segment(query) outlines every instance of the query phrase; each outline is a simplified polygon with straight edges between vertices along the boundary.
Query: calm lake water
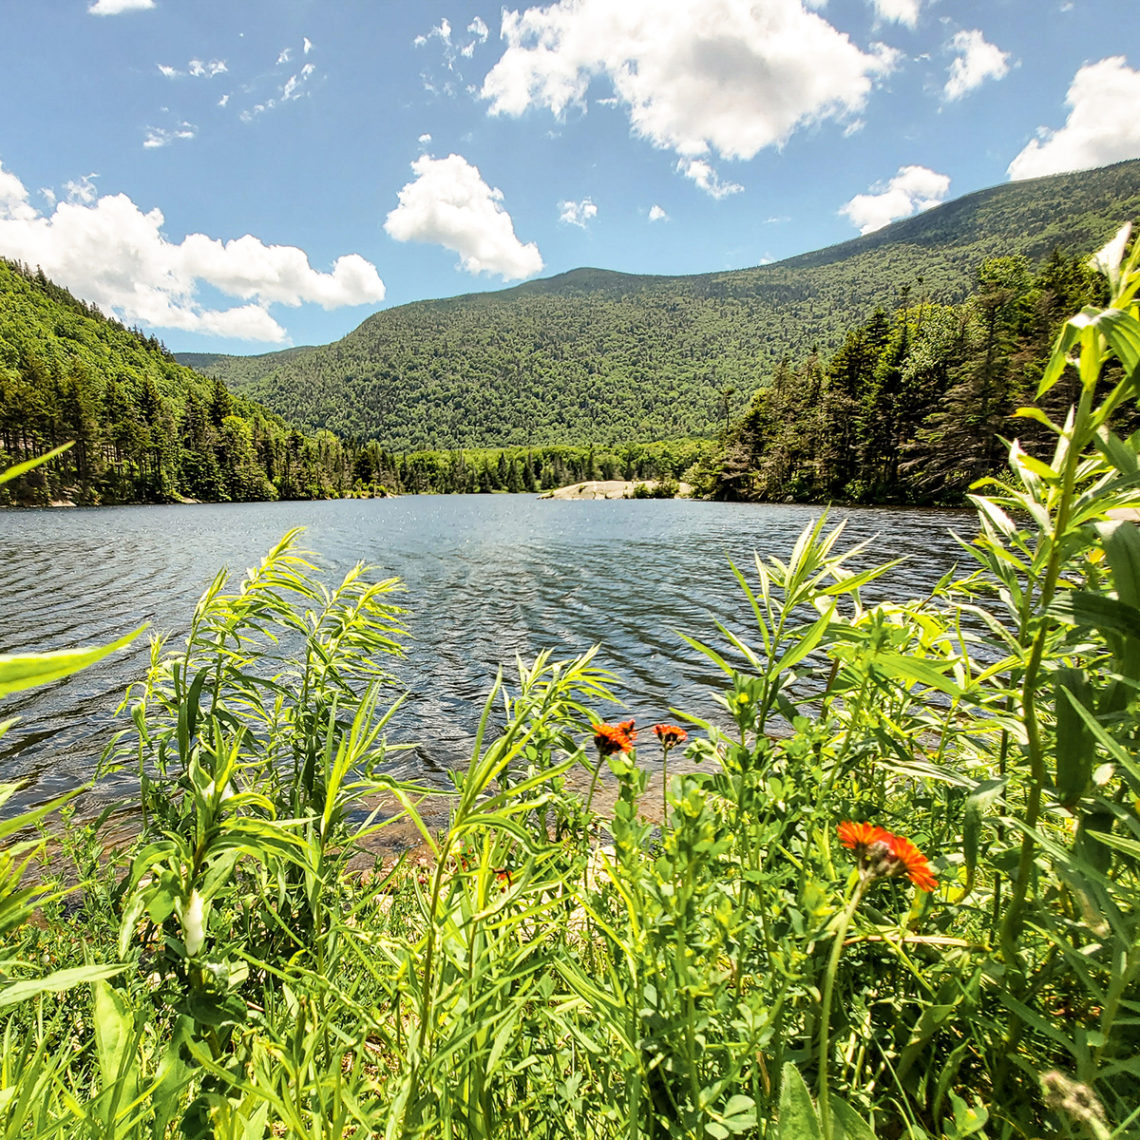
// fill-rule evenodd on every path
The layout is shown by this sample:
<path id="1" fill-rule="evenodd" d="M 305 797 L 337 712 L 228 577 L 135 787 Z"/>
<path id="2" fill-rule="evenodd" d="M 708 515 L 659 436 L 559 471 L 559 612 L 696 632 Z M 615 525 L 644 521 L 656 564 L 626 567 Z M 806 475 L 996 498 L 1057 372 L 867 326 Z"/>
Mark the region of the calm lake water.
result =
<path id="1" fill-rule="evenodd" d="M 675 501 L 560 502 L 518 494 L 295 503 L 145 507 L 0 512 L 0 653 L 103 643 L 147 620 L 154 631 L 183 637 L 195 602 L 220 566 L 232 569 L 235 583 L 291 526 L 306 526 L 304 544 L 332 576 L 363 560 L 405 581 L 411 643 L 396 671 L 410 695 L 390 735 L 419 746 L 401 757 L 399 770 L 444 787 L 447 770 L 465 761 L 478 715 L 497 668 L 550 646 L 565 657 L 600 643 L 600 662 L 618 675 L 629 715 L 646 725 L 670 717 L 670 706 L 711 714 L 719 674 L 678 638 L 675 629 L 715 644 L 718 620 L 749 639 L 750 609 L 728 566 L 730 558 L 749 574 L 754 553 L 786 557 L 799 530 L 819 512 L 811 508 Z M 4 700 L 0 720 L 17 715 L 19 722 L 0 743 L 0 781 L 28 780 L 16 807 L 40 801 L 89 781 L 101 748 L 118 724 L 112 716 L 125 686 L 144 672 L 147 649 L 142 645 L 55 685 Z M 918 596 L 963 556 L 949 531 L 973 535 L 973 515 L 964 512 L 842 508 L 831 515 L 848 523 L 846 546 L 871 537 L 874 560 L 912 556 L 888 581 L 893 596 Z M 123 772 L 84 798 L 84 814 L 131 794 L 131 776 Z"/>

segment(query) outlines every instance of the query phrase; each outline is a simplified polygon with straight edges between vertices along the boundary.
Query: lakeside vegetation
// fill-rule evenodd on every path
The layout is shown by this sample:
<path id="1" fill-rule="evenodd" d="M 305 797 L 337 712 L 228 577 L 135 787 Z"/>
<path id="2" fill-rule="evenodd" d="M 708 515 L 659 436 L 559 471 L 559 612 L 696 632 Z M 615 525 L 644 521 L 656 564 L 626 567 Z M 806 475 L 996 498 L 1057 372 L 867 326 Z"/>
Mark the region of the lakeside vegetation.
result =
<path id="1" fill-rule="evenodd" d="M 862 589 L 886 571 L 822 520 L 806 528 L 789 555 L 737 573 L 752 628 L 685 639 L 722 674 L 720 722 L 684 718 L 690 742 L 665 723 L 657 736 L 701 763 L 667 781 L 668 818 L 658 831 L 639 818 L 649 730 L 597 723 L 588 710 L 609 695 L 595 654 L 560 663 L 543 654 L 489 694 L 471 765 L 456 774 L 450 828 L 436 835 L 416 814 L 417 787 L 387 778 L 385 733 L 402 632 L 394 580 L 372 582 L 361 567 L 329 588 L 289 534 L 232 594 L 221 574 L 202 597 L 184 648 L 155 644 L 148 674 L 125 698 L 122 736 L 105 761 L 138 771 L 143 831 L 128 849 L 104 851 L 96 826 L 67 828 L 49 856 L 46 839 L 7 852 L 0 868 L 0 1126 L 8 1137 L 652 1137 L 853 1140 L 1136 1136 L 1140 1124 L 1140 598 L 1140 529 L 1117 514 L 1140 509 L 1140 440 L 1111 428 L 1140 398 L 1140 243 L 1126 259 L 1125 231 L 1098 258 L 1109 282 L 1109 307 L 1086 308 L 1063 327 L 1020 422 L 1053 437 L 1046 459 L 1008 447 L 1009 480 L 976 488 L 977 536 L 962 543 L 967 566 L 920 599 L 867 603 Z M 380 795 L 394 798 L 420 827 L 430 863 L 361 870 Z M 106 649 L 0 659 L 0 697 L 92 664 Z M 608 769 L 619 790 L 613 819 L 600 819 L 566 777 Z M 0 825 L 1 838 L 46 817 L 59 803 Z M 1043 409 L 1068 389 L 1077 399 L 1053 418 Z M 41 885 L 20 882 L 38 858 Z"/>
<path id="2" fill-rule="evenodd" d="M 1035 273 L 1025 257 L 989 257 L 977 269 L 974 292 L 960 305 L 942 305 L 904 291 L 901 305 L 892 315 L 880 307 L 866 323 L 848 331 L 834 355 L 812 354 L 797 364 L 785 359 L 775 370 L 770 383 L 756 392 L 745 415 L 727 431 L 723 455 L 703 479 L 703 490 L 714 497 L 749 501 L 882 503 L 961 505 L 972 482 L 1004 467 L 1005 439 L 1015 432 L 1033 454 L 1051 447 L 1048 429 L 1014 421 L 1015 410 L 1032 400 L 1048 362 L 1055 333 L 1065 314 L 1107 300 L 1105 280 L 1090 269 L 1086 258 L 1054 252 Z M 1048 392 L 1043 408 L 1056 417 L 1076 397 L 1075 379 Z M 1135 408 L 1120 409 L 1115 427 L 1126 435 L 1140 423 Z"/>

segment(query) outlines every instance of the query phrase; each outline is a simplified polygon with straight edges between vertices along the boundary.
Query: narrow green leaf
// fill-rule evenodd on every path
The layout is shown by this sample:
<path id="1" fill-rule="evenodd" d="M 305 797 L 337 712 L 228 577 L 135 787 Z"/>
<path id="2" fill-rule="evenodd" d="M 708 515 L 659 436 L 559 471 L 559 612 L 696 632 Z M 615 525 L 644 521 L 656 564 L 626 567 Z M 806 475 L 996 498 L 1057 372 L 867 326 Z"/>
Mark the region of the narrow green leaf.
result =
<path id="1" fill-rule="evenodd" d="M 0 655 L 0 697 L 16 692 L 57 681 L 88 667 L 112 653 L 128 645 L 146 628 L 145 623 L 129 634 L 105 646 L 82 649 L 50 651 L 32 654 Z"/>
<path id="2" fill-rule="evenodd" d="M 1108 597 L 1084 591 L 1069 590 L 1059 594 L 1049 608 L 1050 615 L 1069 624 L 1079 627 L 1113 632 L 1128 637 L 1140 639 L 1140 609 Z"/>
<path id="3" fill-rule="evenodd" d="M 1067 668 L 1056 671 L 1054 683 L 1054 697 L 1056 716 L 1056 782 L 1059 801 L 1066 807 L 1074 806 L 1084 793 L 1090 779 L 1095 748 L 1094 740 L 1080 708 L 1087 709 L 1094 699 L 1084 670 Z"/>
<path id="4" fill-rule="evenodd" d="M 0 1008 L 46 993 L 60 993 L 78 986 L 114 977 L 127 969 L 126 965 L 113 964 L 109 965 L 75 967 L 58 971 L 44 977 L 15 982 L 0 990 Z"/>
<path id="5" fill-rule="evenodd" d="M 63 453 L 73 446 L 73 440 L 42 455 L 7 468 L 0 472 L 0 486 L 47 462 Z"/>

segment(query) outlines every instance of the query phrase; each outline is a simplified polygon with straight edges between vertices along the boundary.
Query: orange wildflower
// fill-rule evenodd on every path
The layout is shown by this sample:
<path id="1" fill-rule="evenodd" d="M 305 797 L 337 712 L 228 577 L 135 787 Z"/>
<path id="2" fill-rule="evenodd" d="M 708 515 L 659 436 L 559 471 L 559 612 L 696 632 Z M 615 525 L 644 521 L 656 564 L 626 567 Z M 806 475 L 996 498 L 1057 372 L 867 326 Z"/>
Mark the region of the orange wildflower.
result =
<path id="1" fill-rule="evenodd" d="M 897 874 L 906 874 L 919 890 L 930 892 L 937 888 L 937 880 L 929 865 L 928 860 L 916 846 L 907 838 L 895 835 L 889 835 L 888 845 L 891 853 L 896 861 L 892 873 Z"/>
<path id="2" fill-rule="evenodd" d="M 864 822 L 844 821 L 837 828 L 841 843 L 853 851 L 858 862 L 860 873 L 865 880 L 902 875 L 906 875 L 918 889 L 929 892 L 937 888 L 937 881 L 927 859 L 909 838 L 896 835 L 883 828 Z"/>
<path id="3" fill-rule="evenodd" d="M 837 829 L 841 843 L 846 847 L 854 851 L 857 859 L 862 859 L 870 847 L 878 843 L 888 843 L 891 834 L 881 827 L 862 822 L 846 821 L 839 824 Z"/>
<path id="4" fill-rule="evenodd" d="M 633 728 L 634 721 L 626 721 L 617 725 L 601 724 L 594 725 L 594 740 L 599 753 L 603 756 L 613 755 L 619 752 L 625 753 L 631 751 L 634 745 L 635 732 Z"/>
<path id="5" fill-rule="evenodd" d="M 668 750 L 681 744 L 687 740 L 687 732 L 676 725 L 662 724 L 654 725 L 653 730 L 664 750 Z"/>

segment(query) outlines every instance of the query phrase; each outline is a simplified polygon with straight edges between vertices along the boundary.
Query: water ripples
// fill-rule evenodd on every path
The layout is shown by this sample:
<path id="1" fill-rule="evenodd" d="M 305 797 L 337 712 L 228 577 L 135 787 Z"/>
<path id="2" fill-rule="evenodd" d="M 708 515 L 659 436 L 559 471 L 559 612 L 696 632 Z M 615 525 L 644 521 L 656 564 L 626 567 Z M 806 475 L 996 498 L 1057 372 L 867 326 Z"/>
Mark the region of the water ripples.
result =
<path id="1" fill-rule="evenodd" d="M 722 645 L 717 620 L 755 644 L 750 608 L 728 566 L 729 557 L 752 579 L 752 552 L 786 557 L 799 531 L 815 513 L 809 508 L 678 502 L 554 502 L 527 496 L 452 496 L 389 500 L 0 512 L 0 652 L 49 649 L 109 641 L 145 621 L 176 644 L 185 634 L 195 602 L 221 566 L 232 569 L 232 586 L 291 526 L 306 525 L 304 544 L 330 572 L 342 573 L 361 560 L 403 580 L 409 591 L 397 601 L 409 608 L 407 657 L 394 670 L 410 695 L 393 722 L 391 738 L 418 746 L 395 761 L 395 771 L 443 787 L 450 769 L 464 762 L 486 697 L 500 663 L 509 681 L 516 654 L 526 660 L 548 646 L 561 658 L 600 644 L 599 663 L 619 676 L 626 714 L 646 723 L 671 717 L 671 706 L 711 716 L 720 676 L 710 663 L 682 642 L 676 631 Z M 64 682 L 7 699 L 1 712 L 21 721 L 0 743 L 0 780 L 28 780 L 15 808 L 41 801 L 90 781 L 101 750 L 121 723 L 113 715 L 127 685 L 145 670 L 148 650 L 142 638 L 132 649 Z M 973 530 L 972 516 L 960 512 L 853 510 L 833 513 L 849 522 L 844 544 L 877 538 L 864 563 L 907 554 L 914 558 L 868 594 L 920 595 L 962 554 L 947 529 Z M 84 797 L 84 813 L 131 795 L 132 776 L 122 771 Z"/>

